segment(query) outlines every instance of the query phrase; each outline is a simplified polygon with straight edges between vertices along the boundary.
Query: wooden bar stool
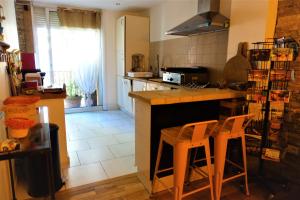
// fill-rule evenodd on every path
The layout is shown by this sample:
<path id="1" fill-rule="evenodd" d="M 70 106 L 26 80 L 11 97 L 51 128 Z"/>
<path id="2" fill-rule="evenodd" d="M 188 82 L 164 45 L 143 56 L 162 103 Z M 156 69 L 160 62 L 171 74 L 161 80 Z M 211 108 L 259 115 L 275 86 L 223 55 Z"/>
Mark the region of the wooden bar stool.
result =
<path id="1" fill-rule="evenodd" d="M 220 127 L 214 136 L 214 180 L 215 196 L 217 200 L 219 200 L 221 195 L 222 184 L 228 181 L 244 176 L 245 178 L 245 189 L 246 195 L 249 195 L 248 183 L 247 170 L 246 151 L 245 134 L 245 129 L 248 125 L 250 123 L 251 119 L 254 115 L 250 114 L 242 115 L 238 116 L 228 117 Z M 240 165 L 226 158 L 227 146 L 229 139 L 236 139 L 241 137 L 242 145 L 243 166 Z M 234 166 L 243 171 L 244 172 L 232 176 L 225 179 L 223 178 L 224 172 L 225 162 L 226 162 Z"/>
<path id="2" fill-rule="evenodd" d="M 218 122 L 217 120 L 213 120 L 209 121 L 201 122 L 187 124 L 181 127 L 175 127 L 163 129 L 161 131 L 161 135 L 158 152 L 155 169 L 152 187 L 152 195 L 153 193 L 156 180 L 165 186 L 157 175 L 159 173 L 173 170 L 173 177 L 174 183 L 172 192 L 175 200 L 181 200 L 182 198 L 200 191 L 210 188 L 211 195 L 211 199 L 214 199 L 213 183 L 212 174 L 211 161 L 209 141 L 209 137 L 216 127 Z M 209 184 L 205 186 L 183 194 L 183 188 L 186 175 L 187 165 L 189 161 L 189 156 L 188 154 L 189 150 L 198 147 L 205 147 L 205 152 L 208 172 Z M 170 144 L 173 148 L 173 167 L 171 168 L 159 170 L 159 166 L 163 148 L 163 142 Z M 209 129 L 207 128 L 209 125 Z"/>

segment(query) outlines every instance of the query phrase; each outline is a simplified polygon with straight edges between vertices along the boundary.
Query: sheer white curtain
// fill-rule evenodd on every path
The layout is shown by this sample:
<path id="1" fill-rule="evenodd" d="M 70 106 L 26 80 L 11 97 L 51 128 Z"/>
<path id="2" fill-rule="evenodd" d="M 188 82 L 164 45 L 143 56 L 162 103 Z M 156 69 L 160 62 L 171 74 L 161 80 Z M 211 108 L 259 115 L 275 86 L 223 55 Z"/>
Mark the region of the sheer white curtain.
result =
<path id="1" fill-rule="evenodd" d="M 99 30 L 95 29 L 88 29 L 65 27 L 60 28 L 54 29 L 51 31 L 52 39 L 52 47 L 57 50 L 53 54 L 53 62 L 54 70 L 65 70 L 72 71 L 72 77 L 76 84 L 80 89 L 86 96 L 86 106 L 92 106 L 91 94 L 96 90 L 99 76 L 100 50 L 100 35 Z"/>

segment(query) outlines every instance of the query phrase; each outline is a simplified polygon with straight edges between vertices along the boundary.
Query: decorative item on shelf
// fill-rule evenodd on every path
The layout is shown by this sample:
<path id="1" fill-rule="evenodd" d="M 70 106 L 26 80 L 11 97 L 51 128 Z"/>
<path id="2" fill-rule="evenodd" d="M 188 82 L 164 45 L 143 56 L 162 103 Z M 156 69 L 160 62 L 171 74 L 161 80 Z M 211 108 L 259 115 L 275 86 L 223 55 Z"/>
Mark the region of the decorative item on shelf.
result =
<path id="1" fill-rule="evenodd" d="M 6 19 L 5 18 L 3 8 L 1 4 L 0 7 L 0 41 L 4 41 L 3 29 L 4 29 L 2 26 L 2 21 Z"/>
<path id="2" fill-rule="evenodd" d="M 25 118 L 8 118 L 10 119 L 6 119 L 5 122 L 6 125 L 9 129 L 9 135 L 13 138 L 23 138 L 27 136 L 29 131 L 29 128 L 33 127 L 35 124 L 35 122 L 36 121 Z"/>
<path id="3" fill-rule="evenodd" d="M 279 149 L 269 148 L 263 148 L 262 151 L 262 157 L 264 160 L 268 160 L 278 162 L 280 162 L 280 151 Z"/>
<path id="4" fill-rule="evenodd" d="M 12 139 L 7 139 L 3 141 L 0 141 L 0 153 L 4 153 L 14 151 L 20 149 L 20 145 L 16 140 Z"/>
<path id="5" fill-rule="evenodd" d="M 16 49 L 8 53 L 8 60 L 7 73 L 8 73 L 11 90 L 11 94 L 14 96 L 18 95 L 20 93 L 21 87 L 22 76 L 21 72 L 22 64 L 20 58 L 20 50 L 16 50 Z"/>
<path id="6" fill-rule="evenodd" d="M 270 54 L 271 50 L 269 49 L 251 49 L 250 52 L 250 61 L 268 61 L 270 57 Z"/>
<path id="7" fill-rule="evenodd" d="M 145 56 L 143 54 L 137 53 L 138 54 L 133 54 L 132 57 L 132 71 L 135 72 L 141 72 L 145 70 L 144 67 L 145 63 L 144 58 Z"/>
<path id="8" fill-rule="evenodd" d="M 271 61 L 293 61 L 293 49 L 289 48 L 278 48 L 274 47 L 271 52 L 271 53 L 270 57 Z"/>

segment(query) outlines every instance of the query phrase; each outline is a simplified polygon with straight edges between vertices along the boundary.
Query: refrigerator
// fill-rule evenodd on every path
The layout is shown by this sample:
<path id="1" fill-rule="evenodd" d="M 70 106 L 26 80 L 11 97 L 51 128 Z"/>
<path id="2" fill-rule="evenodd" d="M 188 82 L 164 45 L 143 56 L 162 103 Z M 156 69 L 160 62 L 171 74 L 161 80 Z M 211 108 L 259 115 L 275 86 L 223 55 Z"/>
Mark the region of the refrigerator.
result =
<path id="1" fill-rule="evenodd" d="M 1 200 L 7 200 L 11 199 L 10 194 L 10 186 L 9 177 L 8 162 L 6 161 L 0 161 L 0 196 Z M 9 80 L 6 72 L 6 62 L 0 62 L 0 107 L 1 109 L 3 100 L 10 96 Z M 4 123 L 4 113 L 0 111 L 0 141 L 6 139 L 6 133 Z"/>

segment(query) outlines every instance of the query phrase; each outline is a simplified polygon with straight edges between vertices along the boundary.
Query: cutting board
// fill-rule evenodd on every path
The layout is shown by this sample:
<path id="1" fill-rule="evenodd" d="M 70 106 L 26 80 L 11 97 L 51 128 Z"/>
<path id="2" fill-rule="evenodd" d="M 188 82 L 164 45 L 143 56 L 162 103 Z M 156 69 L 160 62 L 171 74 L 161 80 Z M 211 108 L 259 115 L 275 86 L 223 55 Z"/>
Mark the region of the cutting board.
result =
<path id="1" fill-rule="evenodd" d="M 251 69 L 251 65 L 249 61 L 247 59 L 247 43 L 245 42 L 241 42 L 240 44 L 239 42 L 237 54 L 231 58 L 227 61 L 224 68 L 223 77 L 227 84 L 232 83 L 243 82 L 247 82 L 248 76 L 248 69 Z"/>

